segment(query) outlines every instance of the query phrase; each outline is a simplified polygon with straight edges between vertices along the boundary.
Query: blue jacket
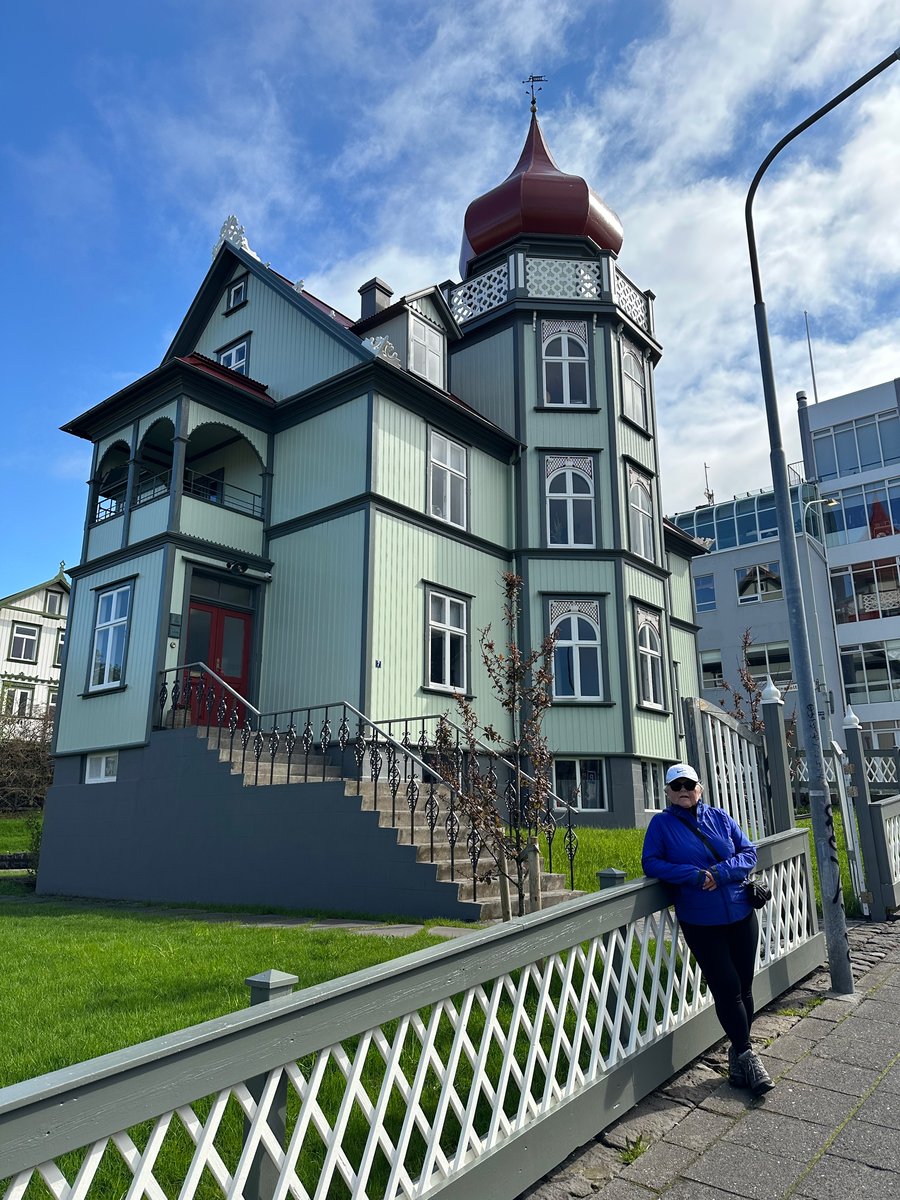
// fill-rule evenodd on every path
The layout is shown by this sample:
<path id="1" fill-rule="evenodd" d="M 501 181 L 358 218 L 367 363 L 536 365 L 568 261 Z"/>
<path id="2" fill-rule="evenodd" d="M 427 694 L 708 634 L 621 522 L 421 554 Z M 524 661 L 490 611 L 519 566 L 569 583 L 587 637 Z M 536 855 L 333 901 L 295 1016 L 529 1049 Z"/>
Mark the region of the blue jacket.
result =
<path id="1" fill-rule="evenodd" d="M 725 810 L 709 806 L 701 801 L 696 806 L 696 818 L 691 812 L 670 806 L 653 817 L 648 827 L 643 845 L 642 866 L 645 874 L 671 884 L 676 915 L 685 922 L 705 925 L 728 924 L 741 920 L 752 910 L 741 883 L 756 866 L 756 849 L 735 821 Z M 718 888 L 704 891 L 702 885 L 705 871 L 710 871 L 718 883 Z M 692 829 L 698 828 L 723 861 L 715 862 L 710 851 Z"/>

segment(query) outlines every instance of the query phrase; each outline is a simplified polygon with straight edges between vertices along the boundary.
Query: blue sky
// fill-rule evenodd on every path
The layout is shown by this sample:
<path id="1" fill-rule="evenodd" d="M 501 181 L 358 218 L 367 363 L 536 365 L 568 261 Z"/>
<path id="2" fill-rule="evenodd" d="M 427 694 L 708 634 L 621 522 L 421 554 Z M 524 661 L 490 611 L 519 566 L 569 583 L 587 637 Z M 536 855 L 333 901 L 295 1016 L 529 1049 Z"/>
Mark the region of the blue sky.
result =
<path id="1" fill-rule="evenodd" d="M 205 273 L 222 220 L 235 211 L 259 257 L 351 316 L 358 312 L 357 286 L 376 273 L 401 292 L 456 276 L 462 221 L 467 202 L 505 177 L 516 161 L 527 129 L 529 104 L 521 80 L 533 71 L 550 77 L 538 99 L 545 138 L 563 170 L 584 174 L 624 221 L 621 267 L 641 288 L 653 288 L 664 356 L 656 377 L 665 506 L 669 513 L 702 502 L 705 462 L 718 498 L 767 485 L 769 470 L 743 224 L 743 199 L 758 162 L 785 131 L 900 44 L 896 0 L 592 0 L 459 0 L 456 4 L 363 0 L 325 6 L 306 0 L 134 0 L 126 5 L 99 0 L 31 0 L 5 13 L 0 152 L 7 272 L 0 488 L 6 520 L 0 564 L 0 595 L 9 594 L 79 561 L 90 448 L 57 427 L 157 365 Z M 821 398 L 900 376 L 900 150 L 900 63 L 788 150 L 762 185 L 755 209 L 788 459 L 798 460 L 794 393 L 810 384 L 802 311 L 809 310 Z"/>

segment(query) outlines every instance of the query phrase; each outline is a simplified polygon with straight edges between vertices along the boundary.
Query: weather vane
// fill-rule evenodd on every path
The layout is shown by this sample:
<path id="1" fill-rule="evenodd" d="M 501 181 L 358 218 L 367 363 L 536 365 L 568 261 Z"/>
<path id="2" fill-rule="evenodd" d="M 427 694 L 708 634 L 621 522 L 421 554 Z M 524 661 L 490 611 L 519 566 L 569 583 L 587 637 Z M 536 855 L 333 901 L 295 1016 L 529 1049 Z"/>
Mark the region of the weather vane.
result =
<path id="1" fill-rule="evenodd" d="M 547 82 L 548 78 L 542 75 L 531 74 L 527 79 L 521 82 L 530 85 L 531 103 L 531 110 L 532 114 L 536 114 L 537 109 L 536 102 L 536 97 L 535 84 L 539 84 L 543 82 Z M 539 93 L 542 89 L 539 85 L 537 90 Z"/>

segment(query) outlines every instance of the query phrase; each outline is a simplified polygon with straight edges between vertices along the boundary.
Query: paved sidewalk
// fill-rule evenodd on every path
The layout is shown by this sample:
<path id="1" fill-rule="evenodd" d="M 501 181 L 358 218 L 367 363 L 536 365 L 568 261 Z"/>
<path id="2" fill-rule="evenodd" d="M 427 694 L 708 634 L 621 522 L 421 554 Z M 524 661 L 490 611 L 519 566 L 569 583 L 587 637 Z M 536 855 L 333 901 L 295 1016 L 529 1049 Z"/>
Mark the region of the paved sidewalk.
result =
<path id="1" fill-rule="evenodd" d="M 758 1015 L 752 1037 L 778 1086 L 758 1101 L 727 1084 L 724 1042 L 677 1075 L 528 1192 L 519 1200 L 566 1200 L 591 1196 L 605 1200 L 788 1200 L 900 1200 L 900 922 L 850 924 L 850 944 L 857 990 L 853 998 L 831 998 L 828 972 L 817 972 Z"/>

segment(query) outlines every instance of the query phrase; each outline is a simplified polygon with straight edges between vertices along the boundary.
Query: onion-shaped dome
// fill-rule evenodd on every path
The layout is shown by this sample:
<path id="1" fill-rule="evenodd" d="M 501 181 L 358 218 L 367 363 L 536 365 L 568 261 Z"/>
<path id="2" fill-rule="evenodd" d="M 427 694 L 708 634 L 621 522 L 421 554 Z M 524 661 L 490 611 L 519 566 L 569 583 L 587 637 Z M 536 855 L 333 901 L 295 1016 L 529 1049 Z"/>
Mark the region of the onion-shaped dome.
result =
<path id="1" fill-rule="evenodd" d="M 460 274 L 464 279 L 468 264 L 475 257 L 519 234 L 544 234 L 589 237 L 600 247 L 618 253 L 623 241 L 623 227 L 618 217 L 582 177 L 561 172 L 546 146 L 536 115 L 533 111 L 530 126 L 521 155 L 511 174 L 499 185 L 471 202 L 466 212 L 460 262 Z"/>

